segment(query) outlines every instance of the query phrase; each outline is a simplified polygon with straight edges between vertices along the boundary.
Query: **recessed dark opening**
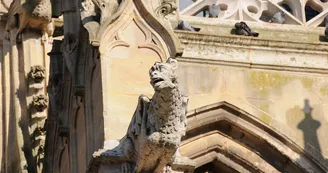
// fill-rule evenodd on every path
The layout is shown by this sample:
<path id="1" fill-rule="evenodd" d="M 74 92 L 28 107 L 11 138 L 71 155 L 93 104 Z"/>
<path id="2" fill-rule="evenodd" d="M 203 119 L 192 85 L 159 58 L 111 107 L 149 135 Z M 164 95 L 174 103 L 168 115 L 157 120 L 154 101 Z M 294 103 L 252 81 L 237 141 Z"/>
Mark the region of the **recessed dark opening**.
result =
<path id="1" fill-rule="evenodd" d="M 220 161 L 214 161 L 209 163 L 208 163 L 198 168 L 193 172 L 196 173 L 216 173 L 220 172 L 225 173 L 234 173 L 235 171 L 227 166 L 227 165 L 224 164 L 219 162 Z"/>
<path id="2" fill-rule="evenodd" d="M 293 14 L 293 12 L 291 8 L 288 4 L 281 4 L 280 6 L 283 8 L 288 12 L 292 14 Z"/>
<path id="3" fill-rule="evenodd" d="M 305 6 L 306 21 L 309 21 L 310 20 L 319 14 L 320 12 L 317 11 L 310 6 L 306 5 L 308 6 Z"/>

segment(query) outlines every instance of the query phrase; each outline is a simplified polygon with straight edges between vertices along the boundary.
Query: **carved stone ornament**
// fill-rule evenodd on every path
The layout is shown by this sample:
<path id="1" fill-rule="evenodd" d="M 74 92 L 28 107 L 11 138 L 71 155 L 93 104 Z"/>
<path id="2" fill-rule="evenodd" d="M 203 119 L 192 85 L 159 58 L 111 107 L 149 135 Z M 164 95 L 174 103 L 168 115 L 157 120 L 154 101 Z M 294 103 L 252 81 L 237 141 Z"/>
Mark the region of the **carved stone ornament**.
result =
<path id="1" fill-rule="evenodd" d="M 177 68 L 177 61 L 174 59 L 168 59 L 167 63 L 162 63 L 156 62 L 151 68 L 149 72 L 150 78 L 150 83 L 156 92 L 151 99 L 144 95 L 140 96 L 136 110 L 131 121 L 126 135 L 120 141 L 119 145 L 112 150 L 104 151 L 100 151 L 94 154 L 95 157 L 104 158 L 112 163 L 116 162 L 122 170 L 106 170 L 108 171 L 130 173 L 134 172 L 139 173 L 148 173 L 178 172 L 173 168 L 181 168 L 177 164 L 182 163 L 190 166 L 181 172 L 190 172 L 194 168 L 192 163 L 188 158 L 180 157 L 177 151 L 180 145 L 181 137 L 185 135 L 186 127 L 187 123 L 186 118 L 186 114 L 188 98 L 181 95 L 178 85 L 176 70 Z M 111 165 L 106 163 L 106 166 Z"/>
<path id="2" fill-rule="evenodd" d="M 100 31 L 100 30 L 105 28 L 120 16 L 121 13 L 123 12 L 121 6 L 125 1 L 126 0 L 84 0 L 81 4 L 81 14 L 80 12 L 82 23 L 87 30 L 88 30 L 90 39 L 91 41 L 95 39 Z"/>
<path id="3" fill-rule="evenodd" d="M 34 96 L 32 101 L 31 106 L 35 108 L 38 112 L 41 112 L 48 107 L 48 97 L 44 95 L 36 95 L 38 96 Z"/>
<path id="4" fill-rule="evenodd" d="M 176 0 L 161 0 L 161 4 L 160 5 L 155 11 L 158 16 L 162 16 L 165 17 L 167 15 L 172 13 L 177 10 L 177 7 Z"/>
<path id="5" fill-rule="evenodd" d="M 42 66 L 37 65 L 32 67 L 31 68 L 31 72 L 30 70 L 29 76 L 33 79 L 35 83 L 39 83 L 43 81 L 42 80 L 45 78 L 46 72 L 45 68 Z"/>
<path id="6" fill-rule="evenodd" d="M 52 18 L 52 9 L 50 0 L 37 0 L 33 1 L 23 0 L 15 0 L 10 6 L 9 8 L 7 25 L 6 25 L 5 29 L 7 33 L 6 36 L 9 40 L 9 33 L 11 29 L 17 28 L 16 37 L 17 41 L 21 40 L 20 34 L 27 26 L 34 29 L 41 30 L 43 35 L 43 41 L 47 36 L 51 36 L 53 32 Z"/>
<path id="7" fill-rule="evenodd" d="M 243 21 L 247 23 L 248 21 L 255 22 L 253 21 L 262 22 L 268 22 L 272 19 L 273 15 L 283 11 L 286 15 L 283 24 L 294 25 L 300 25 L 303 27 L 316 27 L 321 25 L 328 13 L 328 5 L 327 0 L 316 0 L 312 1 L 306 0 L 252 0 L 238 0 L 222 1 L 200 0 L 193 0 L 195 2 L 191 3 L 180 12 L 182 16 L 196 16 L 199 12 L 204 10 L 208 6 L 214 4 L 218 5 L 222 11 L 220 12 L 219 19 L 223 21 L 225 20 L 236 21 Z M 308 19 L 308 14 L 316 14 L 315 17 Z M 322 9 L 324 10 L 317 10 Z"/>

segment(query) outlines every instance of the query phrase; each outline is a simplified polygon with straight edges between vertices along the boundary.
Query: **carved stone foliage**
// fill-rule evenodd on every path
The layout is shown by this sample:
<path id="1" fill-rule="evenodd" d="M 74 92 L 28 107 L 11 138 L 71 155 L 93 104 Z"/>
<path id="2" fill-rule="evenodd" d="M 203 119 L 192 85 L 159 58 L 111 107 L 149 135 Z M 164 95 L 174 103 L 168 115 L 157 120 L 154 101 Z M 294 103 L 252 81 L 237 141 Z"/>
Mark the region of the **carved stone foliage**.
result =
<path id="1" fill-rule="evenodd" d="M 95 156 L 102 157 L 110 160 L 109 163 L 114 162 L 121 164 L 121 171 L 126 173 L 135 172 L 139 173 L 144 172 L 153 172 L 157 173 L 168 172 L 176 172 L 175 168 L 179 167 L 179 163 L 183 160 L 185 161 L 184 165 L 189 165 L 188 169 L 181 172 L 187 171 L 193 168 L 192 163 L 186 158 L 182 158 L 177 154 L 177 150 L 180 145 L 181 139 L 185 134 L 187 122 L 186 117 L 187 104 L 188 98 L 181 95 L 178 85 L 178 81 L 176 72 L 177 66 L 177 61 L 174 59 L 168 59 L 167 63 L 162 63 L 156 62 L 151 68 L 149 72 L 150 78 L 150 82 L 155 91 L 154 95 L 151 99 L 142 94 L 139 98 L 137 108 L 130 123 L 126 136 L 121 140 L 119 145 L 112 150 L 110 150 L 103 152 L 102 151 L 95 153 Z M 94 165 L 91 165 L 90 169 L 92 169 Z"/>
<path id="2" fill-rule="evenodd" d="M 8 32 L 14 28 L 18 28 L 17 32 L 16 33 L 16 37 L 17 41 L 21 41 L 20 33 L 27 27 L 39 30 L 41 30 L 43 35 L 43 39 L 46 39 L 47 36 L 51 36 L 53 32 L 53 26 L 51 21 L 52 13 L 51 3 L 50 0 L 37 0 L 33 1 L 23 0 L 15 0 L 10 6 L 8 14 L 8 21 L 5 29 L 7 33 L 7 39 L 9 35 Z"/>
<path id="3" fill-rule="evenodd" d="M 30 85 L 34 88 L 30 88 L 31 100 L 29 108 L 30 108 L 29 127 L 29 138 L 31 141 L 31 148 L 32 156 L 34 161 L 33 164 L 29 163 L 28 167 L 35 167 L 38 172 L 42 172 L 44 156 L 45 137 L 46 133 L 45 125 L 47 116 L 45 110 L 48 106 L 48 97 L 41 93 L 44 93 L 44 85 L 42 85 L 46 74 L 46 71 L 44 67 L 39 65 L 31 66 L 31 70 L 29 73 L 29 77 L 34 80 L 28 82 L 33 83 L 38 83 L 38 85 L 42 87 L 35 87 L 35 85 Z"/>
<path id="4" fill-rule="evenodd" d="M 161 4 L 160 5 L 155 11 L 158 16 L 165 16 L 171 13 L 172 13 L 177 10 L 177 7 L 176 0 L 161 0 Z"/>
<path id="5" fill-rule="evenodd" d="M 39 83 L 43 81 L 42 80 L 45 78 L 46 72 L 45 68 L 42 66 L 37 65 L 32 67 L 31 68 L 31 72 L 30 70 L 29 76 L 33 79 L 35 83 Z"/>
<path id="6" fill-rule="evenodd" d="M 173 29 L 171 24 L 172 23 L 167 20 L 166 16 L 172 13 L 178 9 L 178 7 L 177 0 L 135 0 L 134 3 L 136 7 L 141 14 L 142 17 L 147 23 L 151 28 L 155 30 L 155 32 L 159 33 L 166 44 L 166 46 L 169 50 L 170 54 L 170 57 L 182 56 L 183 48 L 181 45 L 179 41 L 173 32 Z M 179 18 L 179 14 L 175 13 L 176 17 Z"/>
<path id="7" fill-rule="evenodd" d="M 47 120 L 43 120 L 36 123 L 38 124 L 33 133 L 31 136 L 32 138 L 32 143 L 34 151 L 34 157 L 36 161 L 37 166 L 40 168 L 42 168 L 44 156 L 45 138 L 46 138 L 45 121 Z"/>
<path id="8" fill-rule="evenodd" d="M 48 107 L 48 97 L 44 95 L 37 95 L 35 96 L 34 96 L 32 101 L 31 106 L 35 108 L 37 110 L 35 111 L 41 112 Z"/>

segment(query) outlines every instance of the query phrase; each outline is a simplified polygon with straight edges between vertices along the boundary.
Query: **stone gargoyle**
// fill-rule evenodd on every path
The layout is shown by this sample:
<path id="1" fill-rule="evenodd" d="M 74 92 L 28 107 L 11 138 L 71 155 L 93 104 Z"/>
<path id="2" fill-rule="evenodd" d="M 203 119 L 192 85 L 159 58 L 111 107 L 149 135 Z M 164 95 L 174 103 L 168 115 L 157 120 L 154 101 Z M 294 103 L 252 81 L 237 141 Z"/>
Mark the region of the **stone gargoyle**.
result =
<path id="1" fill-rule="evenodd" d="M 10 5 L 8 15 L 8 20 L 7 24 L 5 28 L 6 31 L 5 36 L 8 40 L 10 38 L 9 33 L 11 29 L 17 28 L 16 38 L 19 43 L 21 40 L 21 32 L 27 27 L 37 29 L 42 31 L 42 40 L 45 41 L 48 36 L 52 36 L 53 32 L 52 15 L 52 9 L 50 0 L 37 0 L 33 1 L 23 0 L 16 0 Z"/>
<path id="2" fill-rule="evenodd" d="M 82 22 L 82 23 L 89 33 L 89 36 L 91 40 L 95 39 L 99 31 L 101 26 L 106 26 L 112 22 L 114 20 L 119 17 L 120 14 L 119 9 L 120 5 L 126 0 L 83 0 L 81 3 L 81 10 L 80 14 Z"/>
<path id="3" fill-rule="evenodd" d="M 130 173 L 134 172 L 139 173 L 155 173 L 172 172 L 171 166 L 174 161 L 183 157 L 178 156 L 177 151 L 181 141 L 181 139 L 185 134 L 187 122 L 186 118 L 186 114 L 188 98 L 181 95 L 178 85 L 176 70 L 177 68 L 177 61 L 174 59 L 168 59 L 167 63 L 162 63 L 156 62 L 151 68 L 149 72 L 150 78 L 150 83 L 156 92 L 150 100 L 147 96 L 141 95 L 139 98 L 138 105 L 128 128 L 127 134 L 120 141 L 119 145 L 112 150 L 100 153 L 102 155 L 111 158 L 114 156 L 120 156 L 125 164 L 123 164 L 122 172 L 126 173 Z"/>

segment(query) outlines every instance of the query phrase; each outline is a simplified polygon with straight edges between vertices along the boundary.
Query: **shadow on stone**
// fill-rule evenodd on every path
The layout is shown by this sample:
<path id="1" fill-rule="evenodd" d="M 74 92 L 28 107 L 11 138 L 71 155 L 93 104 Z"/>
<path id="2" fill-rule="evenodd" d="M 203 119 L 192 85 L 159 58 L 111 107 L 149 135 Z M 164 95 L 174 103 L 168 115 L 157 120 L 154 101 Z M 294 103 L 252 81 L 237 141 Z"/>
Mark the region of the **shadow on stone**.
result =
<path id="1" fill-rule="evenodd" d="M 305 151 L 311 155 L 314 158 L 321 164 L 325 166 L 327 169 L 328 165 L 328 160 L 323 157 L 318 137 L 317 132 L 321 125 L 321 122 L 317 120 L 313 119 L 312 113 L 313 109 L 310 105 L 309 99 L 305 99 L 304 102 L 304 108 L 301 110 L 304 112 L 305 118 L 298 124 L 297 128 L 301 130 L 303 132 L 304 146 Z"/>

